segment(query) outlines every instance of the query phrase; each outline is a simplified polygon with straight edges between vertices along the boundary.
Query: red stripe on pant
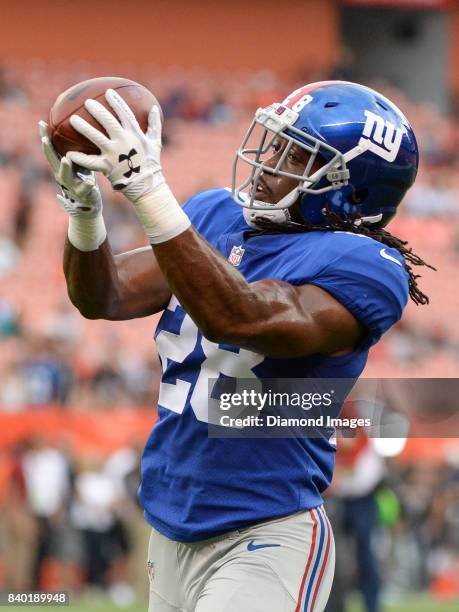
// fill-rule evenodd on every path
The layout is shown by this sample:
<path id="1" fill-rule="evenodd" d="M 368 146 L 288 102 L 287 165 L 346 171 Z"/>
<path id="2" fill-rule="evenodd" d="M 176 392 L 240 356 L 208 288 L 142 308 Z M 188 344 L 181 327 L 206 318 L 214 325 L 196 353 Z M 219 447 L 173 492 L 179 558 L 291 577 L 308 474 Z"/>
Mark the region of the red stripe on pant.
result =
<path id="1" fill-rule="evenodd" d="M 318 521 L 315 515 L 315 511 L 311 510 L 310 512 L 313 523 L 313 529 L 312 540 L 309 554 L 305 570 L 303 576 L 298 597 L 298 600 L 295 612 L 301 612 L 300 607 L 306 580 L 312 561 L 314 556 L 316 540 L 317 528 Z"/>
<path id="2" fill-rule="evenodd" d="M 327 527 L 327 544 L 321 569 L 317 581 L 315 588 L 311 605 L 310 612 L 314 611 L 315 602 L 317 597 L 322 580 L 325 570 L 327 564 L 331 541 L 331 529 L 329 521 L 324 511 L 323 508 L 321 512 Z"/>

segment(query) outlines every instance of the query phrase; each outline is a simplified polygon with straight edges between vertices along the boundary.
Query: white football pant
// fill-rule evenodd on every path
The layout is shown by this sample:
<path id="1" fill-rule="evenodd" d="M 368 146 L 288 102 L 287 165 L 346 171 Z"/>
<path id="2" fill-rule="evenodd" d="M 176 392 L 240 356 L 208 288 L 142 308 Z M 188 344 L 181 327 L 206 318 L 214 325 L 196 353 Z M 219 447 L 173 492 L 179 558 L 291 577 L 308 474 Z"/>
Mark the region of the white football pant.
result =
<path id="1" fill-rule="evenodd" d="M 322 506 L 315 509 L 298 513 L 229 532 L 225 535 L 194 543 L 181 543 L 169 540 L 153 528 L 150 539 L 148 561 L 150 584 L 149 612 L 320 612 L 324 610 L 332 586 L 335 558 L 334 541 L 331 526 Z"/>

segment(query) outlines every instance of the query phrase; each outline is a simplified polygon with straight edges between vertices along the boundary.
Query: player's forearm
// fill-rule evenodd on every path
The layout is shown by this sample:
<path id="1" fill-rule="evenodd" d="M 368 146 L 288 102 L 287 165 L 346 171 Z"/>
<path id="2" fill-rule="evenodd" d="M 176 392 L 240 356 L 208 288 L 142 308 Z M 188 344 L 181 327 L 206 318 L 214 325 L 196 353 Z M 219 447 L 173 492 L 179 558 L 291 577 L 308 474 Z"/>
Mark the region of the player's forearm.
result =
<path id="1" fill-rule="evenodd" d="M 75 248 L 67 239 L 65 245 L 63 267 L 70 299 L 84 317 L 89 319 L 114 318 L 119 306 L 119 297 L 120 293 L 117 267 L 108 240 L 105 240 L 97 250 L 83 252 Z"/>
<path id="2" fill-rule="evenodd" d="M 194 230 L 190 229 L 171 240 L 154 246 L 155 255 L 170 289 L 207 338 L 215 342 L 229 342 L 255 349 L 269 351 L 270 346 L 276 343 L 288 325 L 295 325 L 295 309 L 292 305 L 292 294 L 294 288 L 287 284 L 267 281 L 261 283 L 251 284 Z"/>

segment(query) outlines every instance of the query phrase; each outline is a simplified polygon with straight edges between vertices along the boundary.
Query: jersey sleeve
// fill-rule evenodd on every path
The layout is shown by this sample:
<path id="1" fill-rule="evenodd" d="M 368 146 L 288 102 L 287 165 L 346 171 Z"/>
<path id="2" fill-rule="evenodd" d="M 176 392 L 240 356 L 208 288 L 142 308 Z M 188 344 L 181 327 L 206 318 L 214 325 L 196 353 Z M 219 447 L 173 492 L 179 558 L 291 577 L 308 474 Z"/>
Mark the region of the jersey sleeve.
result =
<path id="1" fill-rule="evenodd" d="M 320 287 L 329 293 L 348 309 L 365 327 L 369 333 L 369 345 L 375 344 L 385 332 L 400 319 L 408 298 L 409 279 L 402 256 L 394 249 L 389 248 L 376 241 L 362 239 L 362 244 L 344 253 L 330 262 L 308 282 Z"/>

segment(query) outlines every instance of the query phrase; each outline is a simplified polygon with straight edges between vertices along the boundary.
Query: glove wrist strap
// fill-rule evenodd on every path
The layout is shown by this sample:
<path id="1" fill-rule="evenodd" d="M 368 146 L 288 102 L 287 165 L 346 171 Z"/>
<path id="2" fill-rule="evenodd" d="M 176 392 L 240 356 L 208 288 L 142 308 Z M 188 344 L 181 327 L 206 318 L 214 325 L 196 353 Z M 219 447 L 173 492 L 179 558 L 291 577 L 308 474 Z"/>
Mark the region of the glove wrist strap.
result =
<path id="1" fill-rule="evenodd" d="M 107 237 L 106 229 L 102 213 L 100 213 L 96 216 L 91 218 L 80 216 L 69 216 L 68 237 L 71 244 L 77 249 L 83 252 L 88 252 L 97 250 Z"/>
<path id="2" fill-rule="evenodd" d="M 136 201 L 134 205 L 139 219 L 149 239 L 151 244 L 159 244 L 173 238 L 187 230 L 191 225 L 189 218 L 180 206 L 172 192 L 166 183 L 162 183 L 147 194 Z"/>

